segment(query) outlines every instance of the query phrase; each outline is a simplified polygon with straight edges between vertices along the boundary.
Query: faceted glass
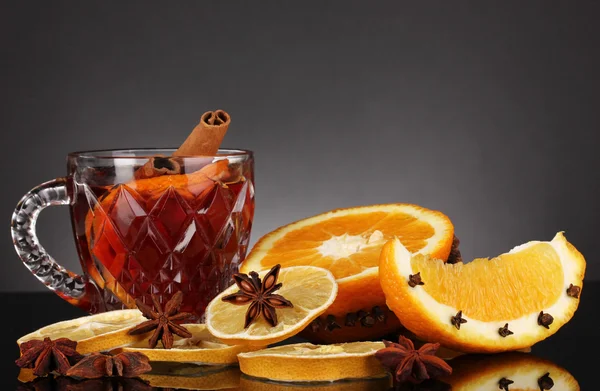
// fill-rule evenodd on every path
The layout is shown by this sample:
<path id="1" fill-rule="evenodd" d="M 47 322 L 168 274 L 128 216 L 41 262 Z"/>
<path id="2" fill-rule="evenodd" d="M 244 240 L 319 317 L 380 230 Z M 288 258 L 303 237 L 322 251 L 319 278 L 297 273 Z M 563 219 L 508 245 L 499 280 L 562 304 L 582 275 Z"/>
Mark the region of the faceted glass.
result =
<path id="1" fill-rule="evenodd" d="M 249 240 L 254 210 L 254 185 L 252 152 L 236 150 L 220 150 L 218 155 L 213 157 L 190 157 L 176 158 L 182 173 L 135 180 L 136 172 L 147 162 L 150 156 L 172 154 L 172 150 L 124 150 L 69 154 L 68 162 L 72 223 L 82 266 L 89 283 L 95 284 L 98 293 L 90 304 L 90 312 L 94 312 L 135 307 L 135 298 L 151 304 L 150 295 L 155 293 L 164 304 L 177 290 L 184 293 L 183 311 L 193 313 L 199 322 L 203 319 L 204 310 L 209 301 L 231 284 L 231 278 L 245 256 Z"/>

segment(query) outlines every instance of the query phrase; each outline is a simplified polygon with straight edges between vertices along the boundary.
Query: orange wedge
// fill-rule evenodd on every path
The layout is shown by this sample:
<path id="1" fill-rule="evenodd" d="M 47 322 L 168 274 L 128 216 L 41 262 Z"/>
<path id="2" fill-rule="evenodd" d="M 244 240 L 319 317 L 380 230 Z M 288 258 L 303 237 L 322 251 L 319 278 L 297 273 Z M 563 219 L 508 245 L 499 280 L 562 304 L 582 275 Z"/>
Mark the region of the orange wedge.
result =
<path id="1" fill-rule="evenodd" d="M 331 271 L 336 278 L 339 288 L 338 295 L 335 301 L 317 323 L 306 329 L 303 335 L 313 341 L 322 342 L 336 342 L 358 340 L 377 337 L 398 329 L 400 325 L 385 305 L 385 298 L 379 282 L 379 257 L 383 243 L 397 236 L 411 252 L 428 254 L 435 258 L 447 260 L 451 250 L 454 234 L 454 228 L 449 218 L 440 212 L 409 204 L 384 204 L 335 210 L 295 222 L 277 229 L 261 238 L 240 266 L 242 272 L 268 269 L 279 263 L 283 267 L 305 265 L 322 267 Z M 369 316 L 368 322 L 360 322 L 365 316 Z"/>
<path id="2" fill-rule="evenodd" d="M 381 283 L 388 304 L 406 328 L 422 340 L 440 342 L 443 346 L 464 352 L 497 352 L 527 348 L 555 333 L 572 318 L 578 306 L 586 265 L 584 257 L 568 242 L 562 233 L 558 233 L 551 242 L 531 241 L 493 259 L 476 259 L 469 263 L 447 264 L 422 255 L 414 255 L 396 239 L 387 242 L 382 251 L 380 267 Z"/>

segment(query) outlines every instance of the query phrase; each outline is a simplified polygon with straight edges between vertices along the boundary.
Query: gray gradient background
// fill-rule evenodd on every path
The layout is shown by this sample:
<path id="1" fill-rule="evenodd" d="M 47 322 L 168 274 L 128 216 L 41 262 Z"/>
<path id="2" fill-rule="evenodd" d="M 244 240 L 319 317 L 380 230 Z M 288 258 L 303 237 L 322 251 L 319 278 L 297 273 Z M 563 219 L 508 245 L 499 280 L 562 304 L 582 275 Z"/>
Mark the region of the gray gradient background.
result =
<path id="1" fill-rule="evenodd" d="M 182 142 L 204 111 L 223 108 L 233 116 L 224 146 L 253 149 L 256 154 L 257 207 L 252 242 L 280 225 L 334 208 L 377 203 L 409 202 L 444 211 L 454 222 L 465 258 L 496 255 L 528 240 L 548 240 L 561 229 L 588 259 L 588 279 L 599 279 L 600 157 L 598 153 L 600 70 L 600 3 L 596 1 L 474 1 L 376 2 L 336 1 L 293 2 L 199 1 L 155 2 L 1 1 L 0 6 L 0 120 L 3 184 L 0 213 L 6 227 L 0 242 L 0 290 L 13 291 L 46 289 L 26 270 L 14 252 L 9 233 L 9 217 L 21 195 L 40 182 L 65 174 L 65 154 L 75 150 L 130 147 L 175 146 Z M 67 208 L 53 208 L 43 213 L 37 228 L 43 244 L 63 265 L 79 270 Z"/>

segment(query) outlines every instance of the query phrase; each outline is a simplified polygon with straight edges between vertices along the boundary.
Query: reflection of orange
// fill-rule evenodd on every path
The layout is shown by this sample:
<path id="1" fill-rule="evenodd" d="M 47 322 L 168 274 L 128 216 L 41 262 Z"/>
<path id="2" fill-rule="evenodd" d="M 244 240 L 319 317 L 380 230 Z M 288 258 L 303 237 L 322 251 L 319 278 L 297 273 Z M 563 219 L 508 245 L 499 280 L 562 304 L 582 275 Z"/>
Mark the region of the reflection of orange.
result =
<path id="1" fill-rule="evenodd" d="M 451 375 L 438 379 L 451 385 L 453 390 L 475 391 L 482 390 L 499 390 L 499 380 L 506 379 L 513 382 L 507 387 L 511 391 L 527 390 L 534 391 L 540 390 L 539 382 L 546 373 L 554 385 L 551 390 L 572 391 L 579 391 L 580 387 L 577 381 L 568 371 L 549 361 L 527 353 L 509 352 L 493 355 L 466 355 L 450 361 L 453 371 Z"/>
<path id="2" fill-rule="evenodd" d="M 404 326 L 422 340 L 439 342 L 446 347 L 465 352 L 497 352 L 527 348 L 553 334 L 573 316 L 579 304 L 579 293 L 582 287 L 586 264 L 584 258 L 566 239 L 562 233 L 558 233 L 551 242 L 529 242 L 493 259 L 476 259 L 471 262 L 450 265 L 424 256 L 411 254 L 398 240 L 392 240 L 383 247 L 380 266 L 381 284 L 389 306 L 396 314 Z"/>
<path id="3" fill-rule="evenodd" d="M 232 391 L 238 389 L 240 378 L 240 372 L 238 366 L 195 366 L 190 364 L 172 365 L 166 363 L 154 362 L 152 364 L 153 368 L 152 372 L 140 375 L 141 379 L 148 382 L 153 387 L 165 389 L 215 390 L 227 389 Z"/>
<path id="4" fill-rule="evenodd" d="M 279 263 L 283 267 L 301 265 L 319 266 L 329 269 L 336 278 L 339 288 L 336 300 L 321 318 L 325 323 L 329 316 L 334 316 L 337 324 L 344 327 L 347 315 L 361 311 L 371 314 L 375 307 L 386 309 L 385 298 L 380 286 L 378 265 L 381 248 L 387 240 L 397 236 L 413 252 L 429 254 L 436 258 L 447 259 L 451 249 L 454 233 L 453 225 L 447 217 L 439 212 L 408 204 L 385 204 L 334 210 L 281 227 L 260 239 L 241 266 L 241 271 L 247 273 L 253 270 L 268 269 Z M 320 328 L 317 336 L 307 330 L 305 336 L 319 342 L 348 341 L 375 338 L 399 328 L 392 316 L 390 323 L 371 328 L 358 326 L 342 332 L 331 332 Z"/>
<path id="5" fill-rule="evenodd" d="M 340 391 L 389 391 L 392 384 L 391 378 L 387 376 L 376 378 L 347 380 L 328 382 L 312 382 L 308 383 L 302 382 L 276 382 L 242 375 L 240 380 L 240 390 L 245 391 Z"/>

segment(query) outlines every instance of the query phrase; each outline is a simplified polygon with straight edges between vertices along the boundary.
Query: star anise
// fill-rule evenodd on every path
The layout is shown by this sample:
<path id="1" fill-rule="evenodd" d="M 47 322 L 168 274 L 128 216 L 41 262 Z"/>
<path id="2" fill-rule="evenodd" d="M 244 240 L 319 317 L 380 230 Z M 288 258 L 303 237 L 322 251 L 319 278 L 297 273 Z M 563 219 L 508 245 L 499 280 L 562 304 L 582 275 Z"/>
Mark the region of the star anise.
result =
<path id="1" fill-rule="evenodd" d="M 250 303 L 245 318 L 245 323 L 244 328 L 246 328 L 262 315 L 269 324 L 274 327 L 278 323 L 275 308 L 293 308 L 293 304 L 282 296 L 274 293 L 282 287 L 282 283 L 277 283 L 278 276 L 281 267 L 278 263 L 264 277 L 261 282 L 258 273 L 253 271 L 248 274 L 238 273 L 233 275 L 233 279 L 240 290 L 236 293 L 224 296 L 221 300 L 237 305 L 244 305 Z"/>
<path id="2" fill-rule="evenodd" d="M 136 377 L 151 370 L 148 357 L 141 353 L 137 352 L 125 352 L 114 355 L 102 353 L 94 353 L 84 358 L 68 370 L 66 376 L 89 379 L 93 379 L 110 376 L 131 377 Z"/>
<path id="3" fill-rule="evenodd" d="M 177 323 L 194 317 L 189 313 L 178 312 L 183 300 L 183 293 L 179 291 L 166 303 L 164 312 L 157 296 L 151 295 L 152 300 L 154 305 L 154 309 L 147 306 L 139 299 L 136 300 L 136 305 L 145 317 L 150 320 L 141 323 L 130 330 L 127 334 L 134 335 L 143 334 L 153 330 L 154 332 L 149 340 L 149 344 L 150 348 L 155 348 L 160 339 L 164 348 L 170 350 L 173 346 L 173 333 L 183 338 L 189 338 L 193 336 L 186 328 Z"/>
<path id="4" fill-rule="evenodd" d="M 444 375 L 448 375 L 452 373 L 452 368 L 442 359 L 434 355 L 440 345 L 439 343 L 426 343 L 417 350 L 411 340 L 403 336 L 399 336 L 399 343 L 394 343 L 387 341 L 383 341 L 386 347 L 376 352 L 375 357 L 395 375 L 395 380 L 400 383 L 405 381 L 418 382 Z"/>
<path id="5" fill-rule="evenodd" d="M 69 368 L 83 357 L 76 350 L 77 342 L 64 338 L 53 340 L 47 337 L 42 340 L 31 340 L 20 344 L 21 357 L 15 361 L 16 365 L 22 368 L 33 368 L 33 374 L 37 376 L 42 376 L 55 371 L 61 374 L 65 374 Z"/>

